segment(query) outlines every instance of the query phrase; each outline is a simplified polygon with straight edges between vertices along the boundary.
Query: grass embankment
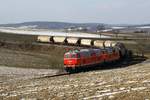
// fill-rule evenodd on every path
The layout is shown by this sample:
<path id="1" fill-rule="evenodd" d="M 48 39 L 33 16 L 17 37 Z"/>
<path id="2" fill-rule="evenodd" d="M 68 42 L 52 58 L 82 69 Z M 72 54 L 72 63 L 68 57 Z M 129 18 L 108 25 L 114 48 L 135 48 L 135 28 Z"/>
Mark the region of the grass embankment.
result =
<path id="1" fill-rule="evenodd" d="M 149 40 L 145 39 L 146 40 L 135 40 L 136 44 L 125 44 L 125 45 L 128 49 L 132 50 L 135 55 L 143 55 L 149 58 L 150 58 L 150 44 Z"/>
<path id="2" fill-rule="evenodd" d="M 12 48 L 2 47 L 0 50 L 0 65 L 11 66 L 16 67 L 33 68 L 63 68 L 63 60 L 64 48 L 62 48 L 51 46 L 52 47 L 47 47 L 46 49 L 42 47 L 34 47 L 37 48 L 33 50 L 28 49 L 24 50 L 19 48 L 20 49 Z M 47 49 L 48 50 L 47 52 L 43 51 Z M 39 49 L 39 50 L 36 49 L 40 48 Z"/>
<path id="3" fill-rule="evenodd" d="M 20 43 L 31 43 L 36 41 L 37 37 L 38 36 L 32 35 L 22 35 L 16 34 L 2 33 L 0 31 L 0 41 L 7 42 L 11 42 L 15 43 L 13 42 Z"/>
<path id="4" fill-rule="evenodd" d="M 59 47 L 48 45 L 43 46 L 39 45 L 33 45 L 32 43 L 36 41 L 36 37 L 38 36 L 19 35 L 13 34 L 0 33 L 0 65 L 11 66 L 16 67 L 33 68 L 63 68 L 63 57 L 65 50 L 65 48 L 60 46 L 61 47 Z"/>
<path id="5" fill-rule="evenodd" d="M 34 68 L 57 68 L 62 69 L 63 67 L 63 56 L 66 48 L 62 46 L 45 45 L 33 45 L 32 43 L 36 41 L 37 37 L 37 36 L 22 35 L 12 34 L 0 33 L 0 65 L 11 66 L 15 67 Z M 149 54 L 150 54 L 150 42 L 147 40 L 143 40 L 141 41 L 137 41 L 136 40 L 137 44 L 125 44 L 127 48 L 131 49 L 134 53 L 137 52 L 141 54 L 141 52 L 145 53 L 146 55 Z"/>

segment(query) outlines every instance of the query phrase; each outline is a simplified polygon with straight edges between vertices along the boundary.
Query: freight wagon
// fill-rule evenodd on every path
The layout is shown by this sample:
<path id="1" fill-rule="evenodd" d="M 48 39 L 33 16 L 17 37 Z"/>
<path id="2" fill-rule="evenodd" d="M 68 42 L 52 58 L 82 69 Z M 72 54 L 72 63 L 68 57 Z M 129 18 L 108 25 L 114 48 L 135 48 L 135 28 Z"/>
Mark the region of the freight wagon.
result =
<path id="1" fill-rule="evenodd" d="M 37 39 L 38 42 L 49 43 L 50 42 L 50 38 L 52 37 L 48 36 L 38 36 Z"/>

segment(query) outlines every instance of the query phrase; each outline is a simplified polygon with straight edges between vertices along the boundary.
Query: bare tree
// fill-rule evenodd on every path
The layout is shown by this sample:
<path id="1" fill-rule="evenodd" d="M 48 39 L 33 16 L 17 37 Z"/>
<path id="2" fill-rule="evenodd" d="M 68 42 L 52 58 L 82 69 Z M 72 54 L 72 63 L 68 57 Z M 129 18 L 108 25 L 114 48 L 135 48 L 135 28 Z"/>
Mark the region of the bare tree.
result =
<path id="1" fill-rule="evenodd" d="M 97 27 L 97 31 L 105 30 L 106 29 L 104 24 L 99 24 Z"/>
<path id="2" fill-rule="evenodd" d="M 118 37 L 119 31 L 120 30 L 114 29 L 112 31 L 115 35 L 116 39 Z"/>

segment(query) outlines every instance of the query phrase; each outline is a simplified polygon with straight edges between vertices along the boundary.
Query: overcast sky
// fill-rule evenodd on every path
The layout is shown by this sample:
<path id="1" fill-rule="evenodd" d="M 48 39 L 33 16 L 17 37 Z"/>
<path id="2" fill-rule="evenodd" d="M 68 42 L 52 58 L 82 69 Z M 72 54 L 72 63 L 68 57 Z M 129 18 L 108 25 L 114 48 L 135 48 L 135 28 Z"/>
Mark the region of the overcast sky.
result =
<path id="1" fill-rule="evenodd" d="M 0 0 L 0 24 L 9 23 L 14 23 L 32 21 L 51 21 L 72 22 L 78 22 L 76 23 L 85 22 L 85 23 L 92 22 L 100 23 L 115 24 L 139 24 L 150 23 L 150 0 Z"/>

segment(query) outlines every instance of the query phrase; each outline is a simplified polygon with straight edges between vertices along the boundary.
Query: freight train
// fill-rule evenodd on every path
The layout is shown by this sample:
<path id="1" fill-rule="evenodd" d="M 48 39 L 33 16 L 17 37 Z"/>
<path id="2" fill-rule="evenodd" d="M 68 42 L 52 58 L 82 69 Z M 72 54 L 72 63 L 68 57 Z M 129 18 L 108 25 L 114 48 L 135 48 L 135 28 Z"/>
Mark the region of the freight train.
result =
<path id="1" fill-rule="evenodd" d="M 124 45 L 123 43 L 117 43 L 112 47 L 113 46 L 108 47 L 92 49 L 86 49 L 76 50 L 72 50 L 68 52 L 67 51 L 64 55 L 64 67 L 67 72 L 70 72 L 81 69 L 82 68 L 83 70 L 83 68 L 85 69 L 90 67 L 94 67 L 96 65 L 101 65 L 101 64 L 114 62 L 124 58 L 130 55 L 131 55 L 131 51 L 127 50 Z"/>
<path id="2" fill-rule="evenodd" d="M 116 44 L 116 39 L 115 41 L 111 40 L 101 40 L 97 39 L 99 40 L 93 38 L 89 39 L 82 38 L 70 37 L 66 37 L 52 36 L 38 36 L 37 38 L 37 42 L 42 43 L 52 44 L 69 45 L 77 46 L 92 47 L 90 46 L 97 47 L 103 47 L 105 44 L 106 48 L 108 46 L 114 46 L 112 45 Z"/>
<path id="3" fill-rule="evenodd" d="M 85 46 L 94 48 L 96 49 L 88 49 L 74 50 L 70 50 L 70 51 L 65 53 L 64 56 L 64 67 L 67 72 L 77 71 L 80 69 L 86 69 L 90 67 L 99 66 L 102 64 L 105 64 L 113 62 L 120 61 L 120 60 L 125 58 L 128 57 L 130 58 L 132 55 L 132 51 L 131 51 L 127 49 L 126 48 L 124 44 L 116 41 L 104 40 L 88 39 L 74 38 L 68 37 L 46 36 L 38 36 L 37 41 L 43 43 L 49 43 L 71 45 L 71 44 L 77 46 Z"/>

